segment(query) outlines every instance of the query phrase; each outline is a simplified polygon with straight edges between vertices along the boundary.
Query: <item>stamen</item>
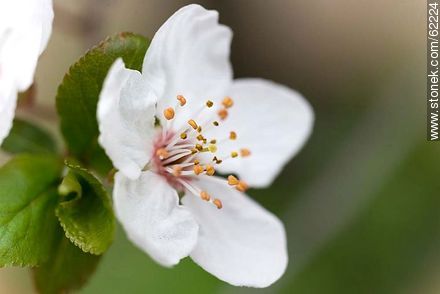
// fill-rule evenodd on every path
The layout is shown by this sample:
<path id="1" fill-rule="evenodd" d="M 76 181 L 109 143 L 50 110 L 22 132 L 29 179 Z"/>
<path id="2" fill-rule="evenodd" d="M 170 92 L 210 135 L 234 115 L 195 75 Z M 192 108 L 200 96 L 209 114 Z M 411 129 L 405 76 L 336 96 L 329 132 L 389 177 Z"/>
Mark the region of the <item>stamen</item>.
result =
<path id="1" fill-rule="evenodd" d="M 231 157 L 234 158 L 236 158 L 238 155 L 238 153 L 234 151 L 231 152 Z"/>
<path id="2" fill-rule="evenodd" d="M 216 141 L 218 140 L 214 139 L 210 141 L 210 144 L 215 144 L 218 142 Z"/>
<path id="3" fill-rule="evenodd" d="M 206 165 L 205 168 L 206 174 L 210 176 L 214 175 L 215 174 L 215 170 L 213 166 L 211 165 Z"/>
<path id="4" fill-rule="evenodd" d="M 199 160 L 195 159 L 197 160 L 194 160 L 194 165 L 198 165 L 200 163 Z"/>
<path id="5" fill-rule="evenodd" d="M 204 168 L 200 165 L 194 165 L 193 170 L 196 175 L 197 175 L 201 174 L 204 170 Z"/>
<path id="6" fill-rule="evenodd" d="M 213 204 L 216 205 L 217 208 L 220 209 L 223 207 L 222 204 L 222 202 L 218 199 L 217 198 L 213 200 Z"/>
<path id="7" fill-rule="evenodd" d="M 220 109 L 222 110 L 218 111 L 218 114 L 221 120 L 225 120 L 226 119 L 228 115 L 228 111 L 225 109 Z"/>
<path id="8" fill-rule="evenodd" d="M 173 175 L 177 177 L 179 177 L 181 174 L 182 170 L 182 166 L 174 165 L 173 168 Z"/>
<path id="9" fill-rule="evenodd" d="M 192 119 L 191 118 L 188 122 L 188 123 L 195 131 L 198 127 L 198 126 L 196 122 Z"/>
<path id="10" fill-rule="evenodd" d="M 208 149 L 211 153 L 215 153 L 217 150 L 217 146 L 214 144 L 210 144 L 208 147 Z"/>
<path id="11" fill-rule="evenodd" d="M 201 191 L 200 194 L 201 199 L 206 201 L 210 201 L 211 198 L 209 194 L 205 191 Z"/>
<path id="12" fill-rule="evenodd" d="M 243 181 L 239 181 L 239 182 L 235 187 L 238 191 L 243 192 L 244 192 L 248 189 L 248 185 L 244 182 Z"/>
<path id="13" fill-rule="evenodd" d="M 222 102 L 222 103 L 225 108 L 229 108 L 232 107 L 234 103 L 231 97 L 225 97 Z"/>
<path id="14" fill-rule="evenodd" d="M 213 121 L 213 125 L 215 126 L 219 126 L 219 123 L 217 121 Z"/>
<path id="15" fill-rule="evenodd" d="M 203 146 L 200 144 L 196 144 L 195 147 L 198 151 L 202 151 L 203 150 Z"/>
<path id="16" fill-rule="evenodd" d="M 162 159 L 167 158 L 169 155 L 168 151 L 164 148 L 161 148 L 156 151 L 156 155 L 160 157 Z"/>
<path id="17" fill-rule="evenodd" d="M 210 100 L 209 99 L 206 103 L 206 105 L 209 109 L 210 108 L 212 107 L 214 103 Z"/>
<path id="18" fill-rule="evenodd" d="M 180 134 L 180 138 L 183 140 L 187 139 L 187 134 L 184 132 Z"/>
<path id="19" fill-rule="evenodd" d="M 166 108 L 163 113 L 165 118 L 168 120 L 170 120 L 174 118 L 175 113 L 173 108 L 171 107 L 167 108 Z"/>
<path id="20" fill-rule="evenodd" d="M 227 179 L 228 179 L 228 184 L 232 186 L 234 186 L 238 184 L 239 184 L 239 180 L 234 176 L 233 175 L 229 175 Z"/>
<path id="21" fill-rule="evenodd" d="M 240 150 L 240 153 L 242 157 L 247 157 L 251 155 L 251 153 L 249 149 L 244 148 Z"/>
<path id="22" fill-rule="evenodd" d="M 237 135 L 236 132 L 232 131 L 230 133 L 229 139 L 232 140 L 236 140 L 237 139 Z"/>
<path id="23" fill-rule="evenodd" d="M 180 106 L 184 106 L 186 104 L 186 100 L 184 96 L 182 95 L 177 95 L 177 100 L 179 101 L 180 105 Z"/>

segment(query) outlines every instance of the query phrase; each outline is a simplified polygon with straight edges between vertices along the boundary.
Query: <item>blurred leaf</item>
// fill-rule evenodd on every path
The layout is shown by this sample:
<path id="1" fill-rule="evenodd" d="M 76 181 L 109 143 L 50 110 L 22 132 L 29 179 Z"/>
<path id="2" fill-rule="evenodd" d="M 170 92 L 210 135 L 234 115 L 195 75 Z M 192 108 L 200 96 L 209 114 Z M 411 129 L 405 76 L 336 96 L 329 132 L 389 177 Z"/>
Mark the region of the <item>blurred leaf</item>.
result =
<path id="1" fill-rule="evenodd" d="M 16 118 L 13 123 L 13 126 L 8 137 L 4 141 L 1 147 L 6 151 L 13 154 L 20 153 L 30 153 L 34 154 L 43 153 L 56 153 L 56 146 L 55 142 L 49 133 L 35 125 L 25 121 Z"/>
<path id="2" fill-rule="evenodd" d="M 61 169 L 61 164 L 54 158 L 47 155 L 25 155 L 16 157 L 0 168 L 0 266 L 34 266 L 46 260 L 49 255 L 54 233 L 57 226 L 57 222 L 54 211 L 58 199 L 56 187 Z"/>
<path id="3" fill-rule="evenodd" d="M 56 233 L 56 237 L 49 260 L 40 266 L 34 269 L 33 274 L 35 285 L 39 293 L 50 294 L 61 293 L 65 293 L 71 290 L 79 289 L 84 285 L 95 270 L 101 257 L 84 252 L 69 241 L 64 235 L 60 226 Z"/>
<path id="4" fill-rule="evenodd" d="M 387 180 L 377 193 L 372 197 L 373 201 L 367 206 L 349 226 L 326 245 L 317 256 L 299 272 L 294 277 L 287 286 L 283 289 L 282 293 L 376 293 L 402 293 L 432 257 L 433 252 L 437 252 L 440 245 L 440 219 L 439 215 L 440 199 L 439 195 L 440 185 L 438 178 L 440 171 L 439 147 L 422 141 L 401 165 L 391 178 Z"/>
<path id="5" fill-rule="evenodd" d="M 98 130 L 96 115 L 97 103 L 103 82 L 110 67 L 117 58 L 122 57 L 127 67 L 136 70 L 141 70 L 143 59 L 149 44 L 148 40 L 141 36 L 130 33 L 121 33 L 103 41 L 101 44 L 87 52 L 81 59 L 72 66 L 59 87 L 56 99 L 57 110 L 61 120 L 61 130 L 68 147 L 70 153 L 75 156 L 88 165 L 92 163 L 94 167 L 97 165 L 99 169 L 108 171 L 112 168 L 109 160 L 105 156 L 97 142 Z M 102 159 L 97 163 L 95 154 L 100 154 Z"/>
<path id="6" fill-rule="evenodd" d="M 60 194 L 64 198 L 58 205 L 56 209 L 56 214 L 68 238 L 76 245 L 86 252 L 94 254 L 101 254 L 106 251 L 113 241 L 115 226 L 115 220 L 110 199 L 100 181 L 93 176 L 90 172 L 78 166 L 66 163 L 69 168 L 69 172 L 64 179 L 58 190 Z"/>

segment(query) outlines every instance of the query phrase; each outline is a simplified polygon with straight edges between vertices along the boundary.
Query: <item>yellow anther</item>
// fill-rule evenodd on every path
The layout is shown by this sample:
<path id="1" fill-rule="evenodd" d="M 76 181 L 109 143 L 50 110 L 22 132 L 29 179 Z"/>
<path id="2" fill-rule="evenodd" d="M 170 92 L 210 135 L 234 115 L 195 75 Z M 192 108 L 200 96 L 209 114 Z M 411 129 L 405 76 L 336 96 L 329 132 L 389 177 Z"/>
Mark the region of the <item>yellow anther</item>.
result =
<path id="1" fill-rule="evenodd" d="M 217 198 L 213 200 L 213 204 L 216 205 L 217 208 L 220 209 L 223 207 L 222 204 L 222 202 L 218 199 Z"/>
<path id="2" fill-rule="evenodd" d="M 236 158 L 238 155 L 238 153 L 234 151 L 232 153 L 231 151 L 231 156 L 232 158 Z"/>
<path id="3" fill-rule="evenodd" d="M 222 102 L 222 103 L 225 108 L 229 108 L 232 107 L 234 103 L 231 97 L 225 97 Z"/>
<path id="4" fill-rule="evenodd" d="M 236 140 L 237 139 L 237 135 L 236 132 L 232 131 L 231 130 L 229 137 L 230 140 Z"/>
<path id="5" fill-rule="evenodd" d="M 173 108 L 169 107 L 170 108 L 166 108 L 163 113 L 164 113 L 164 117 L 168 120 L 170 120 L 174 118 L 175 113 Z"/>
<path id="6" fill-rule="evenodd" d="M 199 160 L 195 159 L 197 160 L 194 160 L 194 165 L 198 165 L 200 163 Z"/>
<path id="7" fill-rule="evenodd" d="M 214 139 L 209 142 L 212 144 L 216 144 L 217 141 Z"/>
<path id="8" fill-rule="evenodd" d="M 217 150 L 217 146 L 214 144 L 210 144 L 208 147 L 208 149 L 211 153 L 215 153 Z"/>
<path id="9" fill-rule="evenodd" d="M 215 126 L 219 126 L 219 123 L 216 121 L 214 121 L 213 124 Z"/>
<path id="10" fill-rule="evenodd" d="M 191 153 L 194 154 L 198 152 L 198 150 L 194 148 L 192 150 L 191 148 Z"/>
<path id="11" fill-rule="evenodd" d="M 206 174 L 210 176 L 214 175 L 215 174 L 215 170 L 213 166 L 211 165 L 206 165 L 205 168 Z"/>
<path id="12" fill-rule="evenodd" d="M 221 120 L 227 119 L 226 118 L 228 115 L 228 111 L 225 109 L 221 109 L 218 113 L 219 116 Z"/>
<path id="13" fill-rule="evenodd" d="M 251 155 L 251 151 L 248 149 L 244 148 L 240 150 L 240 153 L 242 157 L 246 157 Z"/>
<path id="14" fill-rule="evenodd" d="M 182 167 L 177 165 L 176 165 L 174 166 L 173 167 L 173 175 L 177 177 L 181 175 Z"/>
<path id="15" fill-rule="evenodd" d="M 193 168 L 194 173 L 197 175 L 201 174 L 204 170 L 204 168 L 200 165 L 195 165 Z"/>
<path id="16" fill-rule="evenodd" d="M 200 134 L 195 138 L 200 141 L 204 141 L 205 137 L 204 139 L 203 135 Z"/>
<path id="17" fill-rule="evenodd" d="M 187 134 L 185 133 L 181 133 L 180 136 L 180 138 L 184 140 L 185 139 L 187 138 Z"/>
<path id="18" fill-rule="evenodd" d="M 180 106 L 184 106 L 186 104 L 186 100 L 184 96 L 182 95 L 178 95 L 177 98 L 178 102 L 179 100 Z"/>
<path id="19" fill-rule="evenodd" d="M 198 126 L 196 122 L 192 119 L 191 118 L 188 122 L 188 123 L 195 131 L 198 127 Z"/>
<path id="20" fill-rule="evenodd" d="M 202 151 L 203 150 L 203 146 L 200 144 L 196 144 L 195 147 L 198 151 Z"/>
<path id="21" fill-rule="evenodd" d="M 217 164 L 223 163 L 222 162 L 222 160 L 218 159 L 215 155 L 212 160 L 213 161 Z"/>
<path id="22" fill-rule="evenodd" d="M 244 192 L 248 189 L 248 185 L 244 182 L 243 181 L 239 181 L 239 182 L 235 187 L 238 191 L 243 192 Z"/>
<path id="23" fill-rule="evenodd" d="M 209 99 L 206 103 L 206 105 L 208 108 L 212 107 L 214 103 L 210 100 Z"/>
<path id="24" fill-rule="evenodd" d="M 228 184 L 232 186 L 234 186 L 238 184 L 239 184 L 239 180 L 234 176 L 233 175 L 229 175 L 227 179 L 228 180 Z"/>
<path id="25" fill-rule="evenodd" d="M 202 132 L 202 127 L 200 126 L 197 127 L 197 132 L 200 133 Z"/>
<path id="26" fill-rule="evenodd" d="M 201 191 L 200 194 L 201 199 L 206 201 L 210 201 L 211 197 L 210 196 L 207 192 L 203 191 Z"/>
<path id="27" fill-rule="evenodd" d="M 164 158 L 168 157 L 168 153 L 169 154 L 167 150 L 165 148 L 161 148 L 156 151 L 156 155 L 163 159 Z"/>

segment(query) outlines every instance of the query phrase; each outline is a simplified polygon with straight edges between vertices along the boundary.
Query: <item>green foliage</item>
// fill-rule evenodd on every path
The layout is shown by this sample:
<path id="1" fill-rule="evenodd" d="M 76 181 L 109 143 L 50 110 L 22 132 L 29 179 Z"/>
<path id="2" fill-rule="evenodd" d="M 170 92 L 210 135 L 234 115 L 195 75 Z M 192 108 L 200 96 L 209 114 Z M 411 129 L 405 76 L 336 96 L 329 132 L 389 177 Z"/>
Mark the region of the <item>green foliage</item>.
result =
<path id="1" fill-rule="evenodd" d="M 58 205 L 56 209 L 56 215 L 65 231 L 67 237 L 76 245 L 86 252 L 94 254 L 101 254 L 105 252 L 112 243 L 115 229 L 115 220 L 110 199 L 100 181 L 93 176 L 90 172 L 78 166 L 66 163 L 69 168 L 69 171 L 63 181 L 58 190 L 60 194 L 63 198 Z"/>
<path id="2" fill-rule="evenodd" d="M 54 158 L 47 155 L 24 155 L 16 157 L 0 168 L 0 266 L 34 266 L 46 260 L 49 256 L 55 230 L 57 226 L 57 222 L 54 211 L 58 198 L 56 188 L 61 170 L 61 164 Z"/>
<path id="3" fill-rule="evenodd" d="M 13 126 L 8 137 L 4 141 L 2 145 L 2 149 L 10 153 L 16 154 L 19 153 L 30 153 L 34 154 L 43 153 L 56 153 L 56 146 L 55 142 L 49 133 L 42 129 L 28 122 L 16 118 L 13 123 Z"/>
<path id="4" fill-rule="evenodd" d="M 111 169 L 111 164 L 104 154 L 97 142 L 98 130 L 96 115 L 97 103 L 103 82 L 110 67 L 117 58 L 122 57 L 127 67 L 136 70 L 141 70 L 143 59 L 146 51 L 149 45 L 149 41 L 141 36 L 130 33 L 122 33 L 109 38 L 96 47 L 87 52 L 81 59 L 72 66 L 59 87 L 56 99 L 57 110 L 61 120 L 61 130 L 71 155 L 75 156 L 88 166 L 92 165 L 97 170 L 104 172 Z M 96 160 L 96 158 L 101 158 L 101 160 Z"/>
<path id="5" fill-rule="evenodd" d="M 73 244 L 65 237 L 61 227 L 58 227 L 56 234 L 56 239 L 53 246 L 50 257 L 43 265 L 34 269 L 34 279 L 35 285 L 39 293 L 50 294 L 61 293 L 65 293 L 71 290 L 80 289 L 87 281 L 96 268 L 101 257 L 84 252 Z"/>

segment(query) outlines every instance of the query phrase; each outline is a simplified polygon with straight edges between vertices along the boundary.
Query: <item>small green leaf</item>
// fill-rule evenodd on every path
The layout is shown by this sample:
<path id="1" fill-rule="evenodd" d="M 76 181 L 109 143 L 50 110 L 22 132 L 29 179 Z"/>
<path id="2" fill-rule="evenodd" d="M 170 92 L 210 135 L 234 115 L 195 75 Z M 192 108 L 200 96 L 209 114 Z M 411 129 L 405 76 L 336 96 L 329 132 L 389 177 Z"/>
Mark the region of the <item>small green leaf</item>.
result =
<path id="1" fill-rule="evenodd" d="M 49 255 L 55 229 L 58 225 L 54 212 L 58 199 L 56 188 L 61 170 L 61 164 L 54 158 L 47 155 L 22 155 L 14 158 L 0 168 L 0 267 L 7 266 L 34 266 L 46 260 Z"/>
<path id="2" fill-rule="evenodd" d="M 64 235 L 61 227 L 58 227 L 55 240 L 49 260 L 33 270 L 33 274 L 35 285 L 39 293 L 46 294 L 66 293 L 70 290 L 80 289 L 84 285 L 95 270 L 100 260 L 100 256 L 89 254 L 84 252 L 69 241 Z"/>
<path id="3" fill-rule="evenodd" d="M 78 166 L 67 163 L 66 164 L 70 170 L 57 190 L 63 198 L 56 208 L 56 214 L 68 238 L 85 252 L 99 255 L 106 251 L 113 241 L 115 226 L 115 220 L 110 199 L 104 188 L 98 179 L 93 176 L 90 172 Z"/>
<path id="4" fill-rule="evenodd" d="M 16 118 L 13 123 L 13 126 L 9 135 L 4 141 L 2 145 L 2 149 L 10 153 L 16 154 L 17 153 L 30 153 L 34 154 L 43 153 L 56 153 L 56 145 L 54 140 L 49 133 L 42 129 L 28 122 Z"/>
<path id="5" fill-rule="evenodd" d="M 87 52 L 81 59 L 72 66 L 59 87 L 56 99 L 57 109 L 61 122 L 61 131 L 71 154 L 79 159 L 88 166 L 92 166 L 97 169 L 102 169 L 107 171 L 111 169 L 111 165 L 97 142 L 98 134 L 98 128 L 96 116 L 97 103 L 102 86 L 104 80 L 110 67 L 117 58 L 122 57 L 127 67 L 136 70 L 141 70 L 143 59 L 150 42 L 144 37 L 130 33 L 121 33 L 117 35 L 109 38 L 96 47 Z M 97 160 L 96 154 L 100 154 L 102 160 Z"/>

